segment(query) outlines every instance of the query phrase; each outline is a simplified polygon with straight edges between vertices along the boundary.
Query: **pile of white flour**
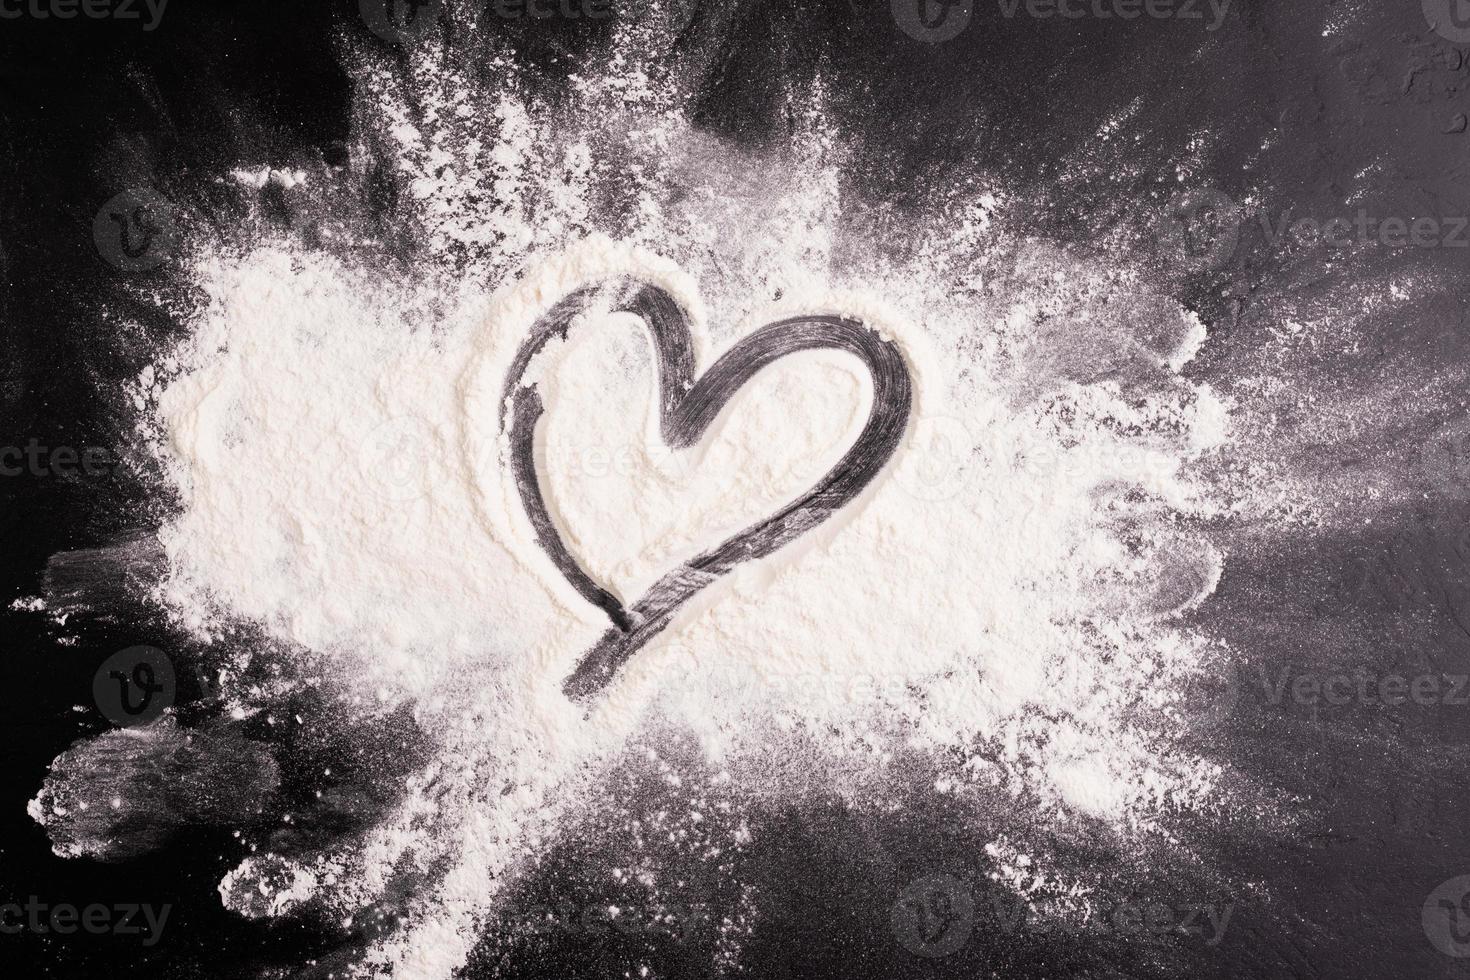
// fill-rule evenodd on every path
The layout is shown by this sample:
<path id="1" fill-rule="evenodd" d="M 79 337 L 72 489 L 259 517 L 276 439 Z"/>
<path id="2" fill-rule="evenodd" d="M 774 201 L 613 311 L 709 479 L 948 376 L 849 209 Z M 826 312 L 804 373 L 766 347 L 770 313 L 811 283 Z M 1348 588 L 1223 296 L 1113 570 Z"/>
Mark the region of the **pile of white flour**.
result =
<path id="1" fill-rule="evenodd" d="M 282 662 L 289 677 L 332 672 L 354 693 L 350 710 L 383 713 L 408 703 L 440 751 L 395 813 L 366 836 L 309 858 L 251 858 L 221 886 L 227 904 L 246 912 L 245 894 L 275 893 L 275 913 L 311 901 L 349 917 L 373 906 L 394 875 L 418 867 L 427 882 L 369 958 L 402 976 L 447 977 L 493 920 L 497 894 L 568 819 L 573 790 L 653 722 L 692 733 L 712 770 L 762 796 L 812 792 L 784 776 L 794 751 L 827 792 L 861 805 L 882 798 L 898 758 L 931 759 L 936 790 L 985 803 L 997 799 L 1118 834 L 1144 833 L 1165 814 L 1209 803 L 1220 771 L 1181 748 L 1180 692 L 1222 652 L 1178 620 L 1213 589 L 1223 559 L 1189 524 L 1213 505 L 1190 473 L 1228 438 L 1228 406 L 1179 374 L 1206 337 L 1194 317 L 1144 290 L 1128 263 L 1081 260 L 1019 234 L 1000 184 L 983 184 L 908 219 L 902 248 L 866 239 L 843 219 L 860 202 L 843 175 L 841 142 L 822 121 L 820 88 L 791 95 L 802 124 L 789 147 L 757 156 L 699 133 L 653 82 L 630 33 L 554 107 L 527 92 L 508 61 L 470 72 L 430 44 L 403 71 L 362 63 L 360 166 L 369 147 L 395 161 L 422 245 L 408 272 L 389 271 L 351 228 L 313 249 L 291 236 L 200 248 L 189 271 L 206 300 L 189 313 L 191 338 L 141 377 L 138 410 L 179 504 L 159 534 L 170 563 L 159 597 L 202 638 L 244 621 L 262 628 Z M 510 483 L 497 421 L 506 363 L 538 314 L 577 286 L 614 272 L 664 283 L 692 306 L 702 369 L 738 337 L 792 312 L 851 312 L 897 339 L 913 364 L 917 397 L 912 428 L 887 470 L 864 495 L 813 534 L 711 586 L 644 650 L 587 716 L 560 695 L 559 682 L 608 624 L 558 576 L 536 546 Z M 662 572 L 795 497 L 843 453 L 867 412 L 871 388 L 862 367 L 835 353 L 783 359 L 741 390 L 701 447 L 671 454 L 656 437 L 653 360 L 640 323 L 625 315 L 587 317 L 542 365 L 544 485 L 570 547 L 597 580 L 631 600 Z M 318 170 L 283 191 L 309 217 L 345 174 Z M 238 705 L 258 707 L 265 694 L 235 691 Z M 294 161 L 243 161 L 245 173 Z"/>

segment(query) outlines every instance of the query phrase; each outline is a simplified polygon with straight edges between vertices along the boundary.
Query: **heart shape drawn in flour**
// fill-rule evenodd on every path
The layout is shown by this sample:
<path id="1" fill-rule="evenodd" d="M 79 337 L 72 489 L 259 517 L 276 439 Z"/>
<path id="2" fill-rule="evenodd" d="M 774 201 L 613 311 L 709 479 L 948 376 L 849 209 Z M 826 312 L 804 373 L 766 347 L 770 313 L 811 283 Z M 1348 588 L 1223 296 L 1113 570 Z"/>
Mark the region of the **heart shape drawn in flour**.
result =
<path id="1" fill-rule="evenodd" d="M 767 556 L 822 523 L 855 497 L 878 475 L 895 451 L 906 428 L 912 405 L 912 379 L 899 347 L 856 319 L 827 314 L 793 317 L 770 323 L 741 340 L 696 380 L 689 315 L 668 292 L 657 286 L 624 276 L 578 288 L 537 320 L 511 365 L 503 393 L 500 427 L 509 436 L 511 472 L 539 544 L 572 587 L 608 615 L 613 625 L 581 658 L 562 689 L 573 700 L 587 700 L 605 688 L 622 665 L 666 626 L 681 605 L 742 562 Z M 591 578 L 567 549 L 548 511 L 538 475 L 534 450 L 536 425 L 545 409 L 536 386 L 523 381 L 528 366 L 552 339 L 564 339 L 575 317 L 601 302 L 612 312 L 629 312 L 641 318 L 653 339 L 658 372 L 661 435 L 671 449 L 685 449 L 696 444 L 732 396 L 762 368 L 798 350 L 835 349 L 853 354 L 865 364 L 873 381 L 873 399 L 868 419 L 852 446 L 817 483 L 785 507 L 661 576 L 631 608 Z"/>

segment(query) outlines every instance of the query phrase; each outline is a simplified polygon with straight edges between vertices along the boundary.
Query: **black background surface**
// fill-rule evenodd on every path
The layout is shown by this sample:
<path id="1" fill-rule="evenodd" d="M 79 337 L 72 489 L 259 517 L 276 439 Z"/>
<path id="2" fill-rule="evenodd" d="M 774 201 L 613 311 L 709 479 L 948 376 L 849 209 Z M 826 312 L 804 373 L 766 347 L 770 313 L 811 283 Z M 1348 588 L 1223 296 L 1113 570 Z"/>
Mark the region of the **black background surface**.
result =
<path id="1" fill-rule="evenodd" d="M 1320 36 L 1331 3 L 1238 1 L 1218 37 L 1176 23 L 1006 20 L 984 4 L 958 39 L 923 45 L 898 32 L 885 4 L 854 3 L 747 3 L 695 114 L 703 123 L 755 144 L 773 137 L 782 65 L 790 59 L 827 59 L 847 125 L 869 135 L 871 195 L 902 207 L 980 165 L 1036 187 L 1035 234 L 1069 240 L 1125 220 L 1133 202 L 1156 192 L 1196 133 L 1216 137 L 1211 183 L 1229 193 L 1266 185 L 1273 213 L 1342 214 L 1342 186 L 1373 162 L 1378 214 L 1467 214 L 1470 134 L 1444 131 L 1470 107 L 1468 49 L 1433 36 L 1415 3 L 1386 4 L 1338 37 Z M 1237 885 L 1235 919 L 1217 948 L 1181 939 L 1172 954 L 1139 953 L 1128 942 L 993 935 L 982 922 L 961 952 L 938 960 L 915 957 L 894 941 L 888 918 L 897 891 L 916 876 L 974 863 L 986 829 L 925 799 L 878 827 L 840 812 L 792 812 L 774 822 L 745 870 L 770 898 L 743 962 L 759 977 L 1199 976 L 1402 977 L 1470 975 L 1427 941 L 1419 921 L 1424 898 L 1443 880 L 1470 871 L 1469 708 L 1356 706 L 1312 712 L 1243 695 L 1206 748 L 1267 786 L 1301 796 L 1306 825 L 1287 836 L 1254 832 L 1248 813 L 1226 828 L 1200 822 L 1200 846 Z M 176 186 L 238 165 L 333 151 L 348 134 L 350 87 L 333 38 L 345 30 L 372 44 L 353 3 L 172 0 L 157 31 L 114 21 L 0 20 L 0 321 L 7 355 L 0 366 L 0 444 L 112 445 L 118 391 L 149 353 L 117 334 L 103 307 L 133 302 L 92 245 L 92 217 L 115 192 L 136 185 Z M 76 740 L 109 727 L 90 705 L 91 674 L 110 653 L 134 643 L 169 644 L 167 629 L 144 612 L 71 624 L 79 644 L 61 647 L 39 616 L 0 610 L 5 777 L 0 788 L 0 901 L 172 903 L 164 938 L 151 949 L 125 937 L 0 935 L 0 972 L 16 977 L 252 977 L 326 953 L 322 937 L 303 924 L 250 925 L 222 910 L 214 888 L 242 854 L 227 830 L 187 832 L 153 855 L 116 865 L 59 859 L 25 810 L 52 759 Z M 1368 523 L 1261 538 L 1242 534 L 1217 594 L 1198 617 L 1244 652 L 1246 668 L 1470 673 L 1464 496 L 1429 486 L 1412 504 L 1385 504 Z M 1438 291 L 1404 314 L 1375 323 L 1356 358 L 1305 356 L 1282 371 L 1350 410 L 1355 390 L 1401 390 L 1392 415 L 1332 438 L 1309 416 L 1282 446 L 1294 464 L 1355 489 L 1400 479 L 1452 412 L 1415 399 L 1416 383 L 1466 365 L 1467 290 Z M 1358 282 L 1403 268 L 1470 273 L 1465 250 L 1385 250 L 1328 268 L 1280 254 L 1248 234 L 1227 277 L 1182 282 L 1177 295 L 1212 327 L 1197 373 L 1223 379 L 1255 357 L 1278 297 L 1309 295 L 1328 305 Z M 104 543 L 141 525 L 139 493 L 120 477 L 0 477 L 1 600 L 37 594 L 48 555 Z M 708 976 L 706 956 L 639 938 L 579 934 L 535 939 L 506 957 L 482 950 L 468 976 L 604 977 L 652 959 L 666 977 Z M 1065 173 L 1102 123 L 1140 98 L 1142 133 L 1114 172 Z M 164 337 L 177 328 L 143 304 L 132 310 Z"/>

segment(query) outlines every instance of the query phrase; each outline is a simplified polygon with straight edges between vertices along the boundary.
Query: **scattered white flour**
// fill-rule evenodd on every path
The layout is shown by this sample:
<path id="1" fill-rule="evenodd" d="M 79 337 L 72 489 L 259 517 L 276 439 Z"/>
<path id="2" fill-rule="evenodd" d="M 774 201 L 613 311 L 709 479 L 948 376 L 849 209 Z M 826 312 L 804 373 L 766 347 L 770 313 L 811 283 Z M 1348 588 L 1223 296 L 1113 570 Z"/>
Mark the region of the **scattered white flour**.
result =
<path id="1" fill-rule="evenodd" d="M 288 190 L 308 180 L 304 170 L 278 170 L 267 167 L 256 169 L 237 168 L 231 171 L 230 176 L 237 184 L 257 190 L 264 188 L 269 183 Z"/>
<path id="2" fill-rule="evenodd" d="M 401 69 L 364 61 L 360 141 L 393 161 L 422 247 L 409 271 L 391 272 L 361 234 L 328 251 L 284 237 L 200 249 L 190 271 L 202 295 L 189 340 L 139 379 L 143 423 L 179 503 L 159 534 L 170 567 L 159 596 L 200 637 L 255 623 L 291 670 L 333 672 L 368 713 L 408 706 L 439 749 L 395 812 L 367 834 L 309 858 L 256 855 L 220 886 L 227 905 L 249 915 L 279 914 L 313 901 L 346 919 L 369 913 L 405 871 L 423 882 L 366 960 L 398 977 L 448 977 L 494 920 L 496 897 L 571 818 L 586 783 L 652 722 L 691 734 L 713 771 L 759 795 L 833 794 L 861 807 L 904 778 L 898 758 L 929 758 L 939 792 L 1027 808 L 1045 818 L 1127 836 L 1212 798 L 1221 772 L 1183 748 L 1182 690 L 1223 651 L 1179 621 L 1214 588 L 1224 560 L 1191 525 L 1214 507 L 1190 474 L 1228 435 L 1228 405 L 1178 373 L 1207 339 L 1198 319 L 1145 290 L 1128 264 L 1078 258 L 1021 234 L 1002 187 L 985 183 L 905 219 L 899 245 L 844 220 L 862 204 L 816 90 L 791 95 L 799 127 L 789 147 L 756 155 L 694 129 L 650 75 L 649 39 L 622 27 L 605 64 L 590 63 L 558 106 L 540 99 L 505 56 L 471 72 L 431 44 Z M 779 316 L 822 310 L 857 314 L 899 341 L 913 363 L 918 399 L 906 442 L 872 488 L 818 531 L 710 586 L 643 650 L 588 716 L 561 696 L 559 682 L 608 624 L 566 584 L 535 545 L 510 481 L 497 421 L 507 362 L 538 314 L 579 285 L 619 272 L 662 282 L 695 310 L 701 369 L 736 339 Z M 640 324 L 627 316 L 592 315 L 544 363 L 543 481 L 572 548 L 596 578 L 632 600 L 661 572 L 798 495 L 845 450 L 872 397 L 863 369 L 836 353 L 784 359 L 741 390 L 700 448 L 672 454 L 655 437 L 652 360 Z M 334 178 L 267 168 L 233 175 L 247 191 L 273 181 L 309 213 Z"/>

